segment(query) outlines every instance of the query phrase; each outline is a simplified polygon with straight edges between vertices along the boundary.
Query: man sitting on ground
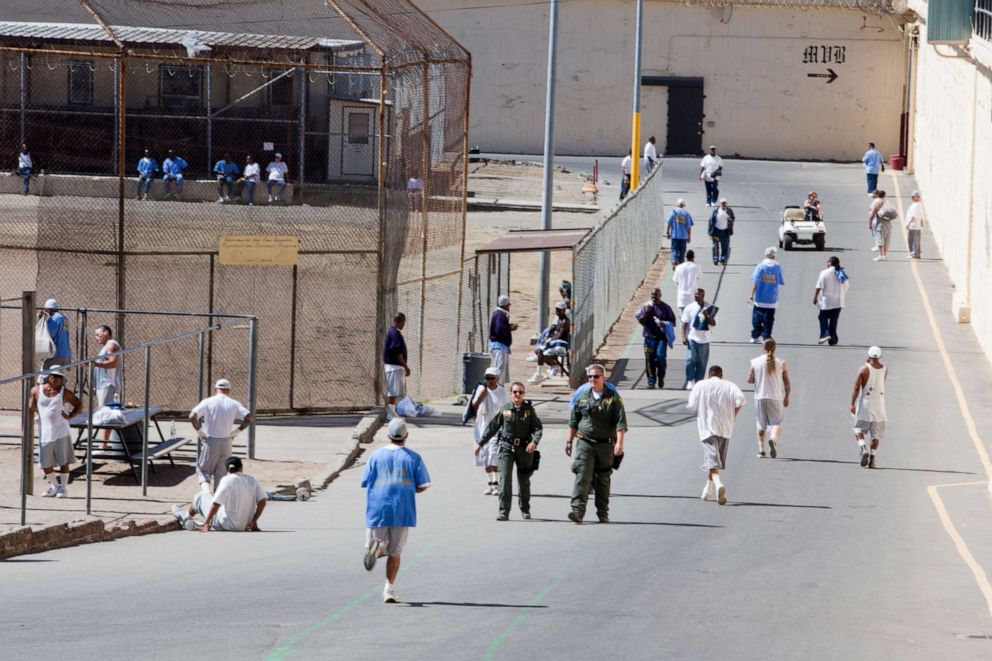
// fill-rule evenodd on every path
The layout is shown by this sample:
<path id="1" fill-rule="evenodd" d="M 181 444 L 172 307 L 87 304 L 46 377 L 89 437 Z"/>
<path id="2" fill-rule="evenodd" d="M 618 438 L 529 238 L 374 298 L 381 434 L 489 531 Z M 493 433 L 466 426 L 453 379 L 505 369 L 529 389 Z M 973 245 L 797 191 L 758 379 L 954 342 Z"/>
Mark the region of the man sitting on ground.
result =
<path id="1" fill-rule="evenodd" d="M 259 532 L 258 521 L 265 507 L 268 495 L 255 478 L 242 472 L 243 468 L 241 459 L 235 456 L 230 456 L 226 463 L 227 474 L 222 478 L 216 491 L 212 496 L 209 492 L 202 490 L 198 492 L 189 506 L 184 509 L 178 504 L 173 505 L 172 512 L 184 526 L 198 514 L 206 517 L 200 529 L 203 533 L 211 530 Z"/>

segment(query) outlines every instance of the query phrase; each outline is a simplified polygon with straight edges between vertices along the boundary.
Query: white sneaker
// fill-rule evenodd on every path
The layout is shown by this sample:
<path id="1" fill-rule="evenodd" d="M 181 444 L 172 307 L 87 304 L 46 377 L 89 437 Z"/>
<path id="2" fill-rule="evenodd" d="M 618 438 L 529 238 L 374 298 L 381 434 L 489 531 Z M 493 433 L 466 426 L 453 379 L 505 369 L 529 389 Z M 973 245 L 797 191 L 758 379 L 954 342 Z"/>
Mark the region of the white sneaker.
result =
<path id="1" fill-rule="evenodd" d="M 819 338 L 817 343 L 821 345 L 826 343 L 829 341 L 830 337 L 828 336 L 824 336 Z"/>
<path id="2" fill-rule="evenodd" d="M 751 344 L 755 344 L 758 342 L 758 338 L 752 337 L 748 340 Z"/>
<path id="3" fill-rule="evenodd" d="M 42 497 L 54 497 L 58 493 L 59 489 L 56 485 L 50 485 L 48 489 L 42 494 Z"/>
<path id="4" fill-rule="evenodd" d="M 383 603 L 400 603 L 400 600 L 396 594 L 393 588 L 387 586 L 383 591 Z"/>
<path id="5" fill-rule="evenodd" d="M 497 496 L 498 496 L 499 490 L 498 484 L 494 484 L 491 488 L 490 493 L 490 495 Z"/>
<path id="6" fill-rule="evenodd" d="M 696 381 L 688 381 L 684 389 L 688 391 L 693 389 L 695 382 Z"/>
<path id="7" fill-rule="evenodd" d="M 60 485 L 57 489 L 55 494 L 55 498 L 67 498 L 67 489 L 65 485 Z"/>
<path id="8" fill-rule="evenodd" d="M 871 248 L 872 253 L 873 252 L 877 252 L 879 249 L 880 248 L 876 245 Z"/>
<path id="9" fill-rule="evenodd" d="M 701 495 L 701 500 L 707 501 L 716 494 L 714 488 L 712 481 L 708 481 Z"/>
<path id="10" fill-rule="evenodd" d="M 218 205 L 219 204 L 221 204 L 225 201 L 223 197 L 219 197 L 217 200 Z"/>
<path id="11" fill-rule="evenodd" d="M 273 196 L 269 195 L 268 198 L 268 203 L 271 203 L 273 200 Z"/>
<path id="12" fill-rule="evenodd" d="M 873 258 L 874 263 L 875 262 L 883 261 L 885 258 L 885 257 L 880 255 Z"/>
<path id="13" fill-rule="evenodd" d="M 538 357 L 534 354 L 530 354 L 526 359 L 527 362 L 536 362 Z"/>
<path id="14" fill-rule="evenodd" d="M 719 505 L 725 505 L 727 501 L 726 493 L 726 489 L 724 485 L 720 484 L 720 485 L 717 489 L 717 500 Z"/>
<path id="15" fill-rule="evenodd" d="M 528 379 L 528 383 L 532 384 L 536 384 L 544 380 L 546 377 L 539 372 L 533 375 Z"/>
<path id="16" fill-rule="evenodd" d="M 224 197 L 224 201 L 226 202 L 230 202 L 231 200 L 229 195 L 225 195 Z"/>

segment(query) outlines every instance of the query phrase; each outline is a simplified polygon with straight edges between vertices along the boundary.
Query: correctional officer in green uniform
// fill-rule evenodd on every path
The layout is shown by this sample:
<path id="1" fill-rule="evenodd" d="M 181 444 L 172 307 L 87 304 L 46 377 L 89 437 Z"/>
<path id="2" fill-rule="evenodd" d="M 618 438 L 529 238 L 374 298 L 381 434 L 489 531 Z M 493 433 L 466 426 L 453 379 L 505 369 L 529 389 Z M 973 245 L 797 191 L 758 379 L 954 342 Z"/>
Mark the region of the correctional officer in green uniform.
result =
<path id="1" fill-rule="evenodd" d="M 605 370 L 602 365 L 592 364 L 586 370 L 589 386 L 583 386 L 577 393 L 574 405 L 571 411 L 566 448 L 566 456 L 573 457 L 573 439 L 579 438 L 572 465 L 575 480 L 568 519 L 580 524 L 584 518 L 590 485 L 595 474 L 597 481 L 595 492 L 595 504 L 599 521 L 608 524 L 610 485 L 614 457 L 624 453 L 624 437 L 627 427 L 624 404 L 616 389 L 605 387 Z"/>
<path id="2" fill-rule="evenodd" d="M 499 510 L 498 521 L 508 520 L 511 505 L 513 484 L 511 469 L 515 463 L 519 482 L 519 504 L 523 519 L 530 519 L 530 478 L 533 471 L 534 454 L 542 435 L 542 424 L 529 400 L 524 400 L 525 388 L 521 382 L 514 382 L 511 387 L 511 401 L 503 406 L 484 431 L 475 449 L 476 455 L 494 435 L 499 434 L 498 468 L 499 472 Z"/>

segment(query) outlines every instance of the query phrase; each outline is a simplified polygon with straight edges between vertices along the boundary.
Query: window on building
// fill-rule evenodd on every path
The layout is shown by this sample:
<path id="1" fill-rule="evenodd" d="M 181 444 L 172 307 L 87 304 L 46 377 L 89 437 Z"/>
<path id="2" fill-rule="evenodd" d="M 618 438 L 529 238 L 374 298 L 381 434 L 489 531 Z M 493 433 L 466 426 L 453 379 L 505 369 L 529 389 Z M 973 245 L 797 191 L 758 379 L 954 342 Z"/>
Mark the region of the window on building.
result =
<path id="1" fill-rule="evenodd" d="M 269 104 L 277 106 L 289 106 L 293 105 L 293 80 L 296 75 L 294 71 L 279 78 L 267 86 L 269 97 Z M 271 71 L 270 73 L 274 78 L 285 73 L 285 71 Z"/>
<path id="2" fill-rule="evenodd" d="M 992 41 L 992 0 L 975 0 L 975 4 L 973 16 L 973 30 L 976 36 L 988 41 Z"/>
<path id="3" fill-rule="evenodd" d="M 204 70 L 202 66 L 173 65 L 160 65 L 159 73 L 160 83 L 159 94 L 161 108 L 180 109 L 188 111 L 195 111 L 200 109 L 202 105 Z"/>
<path id="4" fill-rule="evenodd" d="M 370 114 L 363 112 L 353 112 L 348 115 L 348 144 L 369 144 L 370 132 Z"/>
<path id="5" fill-rule="evenodd" d="M 70 60 L 68 74 L 68 100 L 70 105 L 91 105 L 93 101 L 93 66 L 91 61 L 83 60 Z"/>

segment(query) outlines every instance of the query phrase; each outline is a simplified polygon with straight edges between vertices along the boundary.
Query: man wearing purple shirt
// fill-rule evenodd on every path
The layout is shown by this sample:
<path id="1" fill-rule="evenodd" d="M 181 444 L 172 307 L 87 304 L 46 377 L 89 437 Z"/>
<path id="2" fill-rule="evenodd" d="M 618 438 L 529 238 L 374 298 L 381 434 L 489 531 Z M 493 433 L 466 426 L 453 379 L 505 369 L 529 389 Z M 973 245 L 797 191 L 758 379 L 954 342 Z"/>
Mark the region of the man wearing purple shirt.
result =
<path id="1" fill-rule="evenodd" d="M 406 377 L 410 375 L 410 370 L 407 364 L 408 352 L 401 331 L 405 325 L 406 318 L 404 313 L 398 312 L 394 317 L 392 326 L 387 330 L 384 343 L 383 356 L 388 413 L 391 418 L 396 416 L 395 406 L 398 399 L 406 396 Z"/>
<path id="2" fill-rule="evenodd" d="M 509 322 L 509 312 L 511 303 L 509 297 L 502 295 L 497 298 L 497 307 L 494 311 L 491 320 L 489 337 L 491 360 L 491 366 L 499 371 L 501 375 L 500 382 L 505 383 L 510 383 L 509 368 L 509 355 L 511 351 L 510 346 L 512 342 L 512 331 L 517 330 L 517 324 Z"/>
<path id="3" fill-rule="evenodd" d="M 672 330 L 671 340 L 674 341 L 674 328 L 677 320 L 671 307 L 662 301 L 660 288 L 654 288 L 651 293 L 651 300 L 644 304 L 635 315 L 642 327 L 645 359 L 645 368 L 647 380 L 647 389 L 654 389 L 657 381 L 659 388 L 663 388 L 667 365 L 667 350 L 670 344 L 668 335 L 665 329 L 664 322 L 670 322 Z"/>

